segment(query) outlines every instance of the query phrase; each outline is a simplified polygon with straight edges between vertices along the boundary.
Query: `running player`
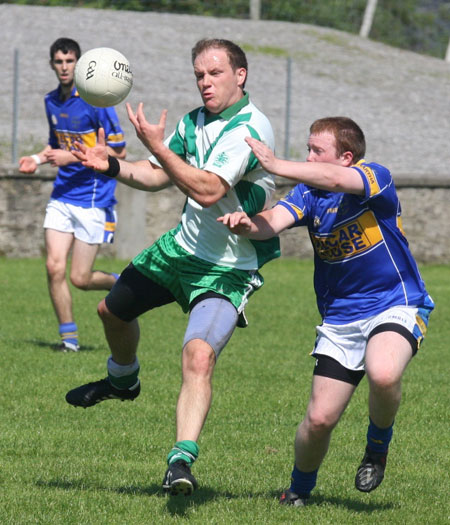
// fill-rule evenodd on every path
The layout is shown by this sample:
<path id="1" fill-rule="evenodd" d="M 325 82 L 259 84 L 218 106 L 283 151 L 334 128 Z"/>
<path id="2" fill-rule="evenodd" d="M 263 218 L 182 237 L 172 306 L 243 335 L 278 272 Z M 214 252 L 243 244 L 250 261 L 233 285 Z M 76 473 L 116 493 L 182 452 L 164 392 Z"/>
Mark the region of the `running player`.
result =
<path id="1" fill-rule="evenodd" d="M 269 148 L 254 138 L 246 139 L 264 168 L 270 172 L 300 183 L 271 209 L 260 213 L 250 219 L 246 213 L 241 211 L 218 218 L 234 232 L 255 240 L 269 239 L 289 227 L 307 226 L 313 246 L 315 266 L 314 281 L 318 307 L 324 322 L 317 328 L 317 338 L 312 355 L 316 358 L 311 395 L 305 416 L 298 428 L 295 440 L 295 461 L 290 488 L 281 495 L 280 503 L 301 506 L 306 503 L 316 483 L 318 470 L 327 452 L 332 431 L 337 424 L 358 384 L 366 372 L 369 385 L 369 419 L 366 450 L 355 479 L 356 488 L 364 493 L 374 490 L 383 480 L 389 444 L 392 438 L 394 419 L 400 404 L 402 376 L 409 362 L 418 350 L 426 332 L 429 315 L 434 306 L 422 280 L 402 229 L 400 204 L 390 172 L 384 166 L 364 161 L 365 141 L 363 132 L 355 122 L 343 116 L 317 120 L 310 128 L 307 163 L 278 160 Z"/>
<path id="2" fill-rule="evenodd" d="M 71 295 L 66 276 L 66 271 L 70 250 L 72 254 L 70 280 L 73 285 L 82 290 L 110 290 L 119 276 L 93 269 L 99 247 L 102 242 L 112 242 L 117 218 L 114 210 L 116 181 L 104 176 L 81 164 L 71 151 L 75 141 L 81 141 L 89 147 L 96 143 L 97 132 L 100 127 L 105 129 L 109 154 L 115 157 L 124 158 L 126 153 L 123 132 L 114 108 L 94 108 L 80 98 L 74 84 L 74 70 L 81 53 L 78 43 L 70 38 L 58 38 L 50 48 L 50 65 L 58 78 L 59 87 L 45 96 L 45 107 L 50 130 L 49 144 L 37 154 L 20 158 L 19 169 L 25 173 L 34 173 L 39 165 L 47 163 L 59 169 L 47 208 L 44 223 L 47 258 L 46 263 L 49 292 L 59 324 L 60 344 L 59 348 L 64 351 L 79 351 L 78 329 L 73 316 Z"/>

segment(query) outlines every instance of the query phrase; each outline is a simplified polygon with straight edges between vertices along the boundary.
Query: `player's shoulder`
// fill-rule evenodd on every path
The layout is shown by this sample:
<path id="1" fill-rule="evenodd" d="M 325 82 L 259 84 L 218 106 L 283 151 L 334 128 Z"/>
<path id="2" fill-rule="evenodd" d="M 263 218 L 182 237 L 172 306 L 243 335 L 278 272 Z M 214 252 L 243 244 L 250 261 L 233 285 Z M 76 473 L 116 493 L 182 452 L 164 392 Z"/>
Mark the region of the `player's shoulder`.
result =
<path id="1" fill-rule="evenodd" d="M 112 107 L 98 107 L 88 104 L 88 105 L 96 114 L 100 116 L 104 116 L 105 115 L 109 117 L 109 118 L 116 119 L 118 118 L 117 113 L 115 107 L 111 106 Z"/>
<path id="2" fill-rule="evenodd" d="M 241 109 L 240 114 L 249 114 L 249 118 L 247 122 L 246 119 L 243 119 L 242 123 L 252 127 L 260 134 L 263 140 L 270 142 L 274 146 L 274 135 L 272 126 L 270 121 L 268 117 L 250 100 L 249 100 L 248 104 Z"/>
<path id="3" fill-rule="evenodd" d="M 314 188 L 308 186 L 303 183 L 300 183 L 293 186 L 282 200 L 284 200 L 288 202 L 293 201 L 297 201 L 299 198 L 303 201 L 307 199 L 313 198 L 318 195 Z"/>
<path id="4" fill-rule="evenodd" d="M 375 178 L 381 178 L 385 180 L 392 178 L 390 170 L 387 167 L 376 162 L 369 162 L 364 159 L 362 159 L 352 167 L 360 171 L 366 178 L 370 179 Z"/>
<path id="5" fill-rule="evenodd" d="M 353 167 L 359 168 L 357 167 L 364 168 L 379 171 L 389 172 L 389 169 L 385 166 L 376 162 L 370 161 L 364 160 L 366 159 L 362 159 L 356 163 Z"/>
<path id="6" fill-rule="evenodd" d="M 247 104 L 242 107 L 239 112 L 241 114 L 250 114 L 252 119 L 256 119 L 260 120 L 264 122 L 270 123 L 269 119 L 261 109 L 253 103 L 251 99 L 249 99 Z"/>
<path id="7" fill-rule="evenodd" d="M 49 100 L 58 100 L 59 98 L 59 89 L 57 88 L 45 94 L 44 98 L 46 101 Z"/>

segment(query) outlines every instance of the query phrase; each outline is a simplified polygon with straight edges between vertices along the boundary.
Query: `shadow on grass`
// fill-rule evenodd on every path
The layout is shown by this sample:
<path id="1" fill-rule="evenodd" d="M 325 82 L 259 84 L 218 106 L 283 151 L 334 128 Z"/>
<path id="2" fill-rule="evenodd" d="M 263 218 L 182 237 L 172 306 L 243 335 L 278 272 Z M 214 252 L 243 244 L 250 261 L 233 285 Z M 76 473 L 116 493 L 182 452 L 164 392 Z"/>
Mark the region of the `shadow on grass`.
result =
<path id="1" fill-rule="evenodd" d="M 234 495 L 228 492 L 219 492 L 206 487 L 199 488 L 192 496 L 188 497 L 181 495 L 172 497 L 163 492 L 161 485 L 154 483 L 148 486 L 136 485 L 131 485 L 119 487 L 107 487 L 91 482 L 84 480 L 53 479 L 48 481 L 42 480 L 35 481 L 36 486 L 46 488 L 54 488 L 59 490 L 74 491 L 105 491 L 134 496 L 154 496 L 165 499 L 167 503 L 167 509 L 170 514 L 182 517 L 187 511 L 193 507 L 198 506 L 219 498 L 232 499 L 244 497 L 240 495 Z"/>
<path id="2" fill-rule="evenodd" d="M 308 502 L 308 507 L 321 506 L 321 505 L 326 506 L 341 507 L 351 511 L 369 514 L 373 512 L 384 510 L 389 510 L 394 508 L 394 505 L 390 502 L 381 503 L 379 502 L 364 502 L 358 499 L 348 498 L 326 497 L 319 494 L 313 494 Z M 280 495 L 280 492 L 272 492 L 267 495 L 279 499 Z"/>
<path id="3" fill-rule="evenodd" d="M 280 492 L 271 491 L 262 493 L 236 494 L 220 491 L 207 487 L 200 487 L 190 498 L 181 495 L 172 497 L 163 492 L 160 484 L 154 483 L 148 486 L 138 485 L 132 485 L 116 487 L 107 487 L 83 480 L 54 479 L 49 481 L 39 480 L 35 482 L 38 487 L 53 488 L 69 491 L 73 490 L 88 491 L 94 490 L 113 492 L 120 494 L 140 496 L 154 496 L 166 499 L 167 511 L 172 515 L 182 517 L 192 508 L 217 499 L 241 499 L 250 500 L 254 498 L 265 498 L 278 500 Z M 318 494 L 312 496 L 307 507 L 322 506 L 340 507 L 351 511 L 368 514 L 382 510 L 386 511 L 394 508 L 393 503 L 365 502 L 351 498 L 325 497 Z"/>
<path id="4" fill-rule="evenodd" d="M 161 487 L 155 484 L 146 487 L 142 486 L 132 485 L 121 487 L 109 487 L 101 486 L 96 483 L 84 480 L 53 479 L 48 481 L 42 480 L 37 480 L 35 484 L 39 487 L 53 488 L 70 491 L 74 490 L 83 491 L 100 491 L 115 492 L 120 494 L 150 496 L 153 495 L 158 495 L 157 493 L 161 491 Z"/>
<path id="5" fill-rule="evenodd" d="M 34 339 L 30 340 L 25 340 L 26 343 L 40 348 L 46 348 L 54 351 L 60 353 L 71 353 L 66 351 L 61 350 L 60 343 L 51 343 L 47 341 L 37 340 Z M 79 352 L 90 351 L 100 350 L 101 348 L 100 346 L 82 345 Z"/>

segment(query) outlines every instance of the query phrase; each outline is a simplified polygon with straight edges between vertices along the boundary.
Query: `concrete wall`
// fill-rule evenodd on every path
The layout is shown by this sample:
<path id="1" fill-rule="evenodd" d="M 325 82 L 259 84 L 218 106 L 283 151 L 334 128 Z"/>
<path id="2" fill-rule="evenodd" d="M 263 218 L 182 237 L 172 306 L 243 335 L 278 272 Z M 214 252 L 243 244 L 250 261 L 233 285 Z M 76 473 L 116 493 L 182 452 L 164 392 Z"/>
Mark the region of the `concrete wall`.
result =
<path id="1" fill-rule="evenodd" d="M 51 193 L 55 171 L 45 165 L 34 175 L 19 174 L 13 166 L 0 166 L 0 256 L 13 257 L 39 257 L 45 253 L 42 224 L 46 204 Z M 450 182 L 444 178 L 431 178 L 427 176 L 414 176 L 398 175 L 395 180 L 403 211 L 403 225 L 413 253 L 419 262 L 448 263 L 450 259 Z M 102 245 L 101 255 L 128 260 L 146 246 L 150 244 L 161 234 L 178 223 L 185 197 L 174 187 L 155 193 L 141 192 L 119 184 L 117 192 L 119 221 L 114 245 Z M 282 255 L 307 258 L 312 256 L 312 248 L 305 228 L 297 228 L 281 234 Z M 286 194 L 292 186 L 277 178 L 277 198 Z"/>

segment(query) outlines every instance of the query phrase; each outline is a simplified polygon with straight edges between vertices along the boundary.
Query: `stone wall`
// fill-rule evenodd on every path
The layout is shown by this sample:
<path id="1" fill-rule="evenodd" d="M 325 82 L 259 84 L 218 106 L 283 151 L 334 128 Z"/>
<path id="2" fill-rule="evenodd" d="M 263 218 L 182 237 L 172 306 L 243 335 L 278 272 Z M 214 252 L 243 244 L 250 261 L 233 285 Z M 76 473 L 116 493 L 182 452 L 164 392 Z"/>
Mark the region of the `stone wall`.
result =
<path id="1" fill-rule="evenodd" d="M 46 204 L 51 193 L 55 171 L 46 166 L 41 167 L 35 175 L 20 175 L 13 166 L 0 166 L 0 256 L 13 257 L 39 257 L 45 253 L 42 225 Z M 396 184 L 403 211 L 403 225 L 413 253 L 419 262 L 446 263 L 450 262 L 450 182 L 444 178 L 410 177 L 404 175 L 395 177 Z M 141 192 L 119 184 L 117 192 L 119 221 L 114 245 L 102 245 L 101 255 L 128 260 L 168 229 L 175 226 L 178 222 L 184 202 L 184 196 L 174 187 L 155 193 Z M 297 228 L 281 234 L 282 255 L 307 258 L 313 255 L 306 229 Z M 277 198 L 286 194 L 292 186 L 277 178 Z"/>

